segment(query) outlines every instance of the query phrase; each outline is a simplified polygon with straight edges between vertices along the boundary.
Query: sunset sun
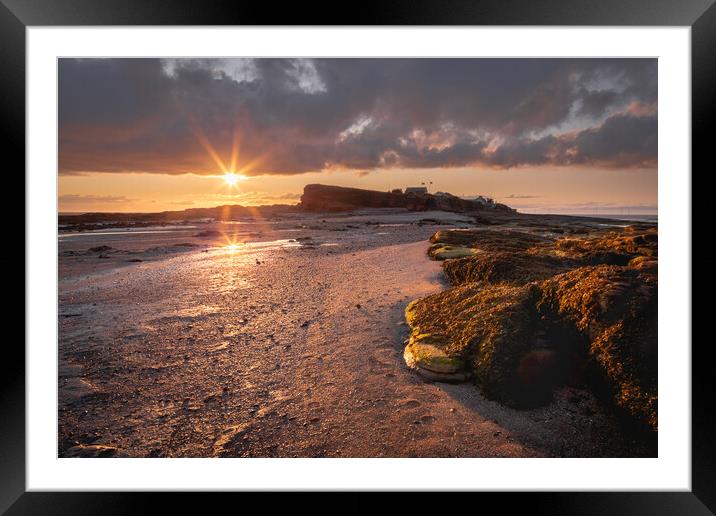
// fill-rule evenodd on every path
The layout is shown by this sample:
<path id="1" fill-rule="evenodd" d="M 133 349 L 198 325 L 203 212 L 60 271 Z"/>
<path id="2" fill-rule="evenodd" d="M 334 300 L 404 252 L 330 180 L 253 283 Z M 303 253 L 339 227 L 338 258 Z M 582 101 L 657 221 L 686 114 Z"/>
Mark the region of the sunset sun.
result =
<path id="1" fill-rule="evenodd" d="M 237 184 L 242 178 L 241 176 L 233 173 L 227 173 L 222 176 L 223 178 L 224 183 L 229 186 L 233 186 Z"/>

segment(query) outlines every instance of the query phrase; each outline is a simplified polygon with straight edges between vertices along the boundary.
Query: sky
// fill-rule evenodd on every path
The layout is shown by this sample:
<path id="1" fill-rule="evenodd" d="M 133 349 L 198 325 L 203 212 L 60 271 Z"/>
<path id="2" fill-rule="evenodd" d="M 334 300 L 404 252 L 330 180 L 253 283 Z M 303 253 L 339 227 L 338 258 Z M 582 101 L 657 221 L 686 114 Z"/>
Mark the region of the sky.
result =
<path id="1" fill-rule="evenodd" d="M 292 204 L 298 202 L 304 184 L 319 183 L 383 190 L 427 183 L 431 191 L 445 191 L 462 196 L 488 195 L 522 211 L 564 213 L 657 213 L 657 59 L 417 59 L 273 59 L 222 58 L 218 59 L 59 59 L 58 101 L 59 155 L 58 199 L 60 212 L 105 211 L 159 211 L 232 204 Z M 229 186 L 222 178 L 228 172 L 239 177 L 238 183 Z"/>

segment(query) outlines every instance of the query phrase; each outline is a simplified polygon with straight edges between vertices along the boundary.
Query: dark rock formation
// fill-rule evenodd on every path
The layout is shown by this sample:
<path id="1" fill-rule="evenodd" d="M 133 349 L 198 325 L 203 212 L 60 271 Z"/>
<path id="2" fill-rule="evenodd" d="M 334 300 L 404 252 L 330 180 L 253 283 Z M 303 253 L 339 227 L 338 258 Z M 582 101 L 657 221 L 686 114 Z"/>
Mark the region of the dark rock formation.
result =
<path id="1" fill-rule="evenodd" d="M 304 192 L 301 198 L 301 206 L 304 210 L 320 212 L 345 211 L 362 208 L 408 207 L 408 198 L 401 193 L 384 192 L 317 184 L 309 184 L 304 187 Z"/>
<path id="2" fill-rule="evenodd" d="M 548 280 L 540 285 L 542 295 L 538 307 L 541 313 L 556 318 L 566 325 L 577 330 L 588 344 L 587 355 L 592 372 L 590 380 L 594 387 L 605 392 L 620 409 L 630 416 L 654 429 L 657 429 L 657 261 L 650 261 L 648 266 L 639 265 L 582 267 Z"/>
<path id="3" fill-rule="evenodd" d="M 397 190 L 386 192 L 317 184 L 310 184 L 305 186 L 300 205 L 302 209 L 315 212 L 346 211 L 363 208 L 404 208 L 412 211 L 439 210 L 464 213 L 484 211 L 512 212 L 513 210 L 503 204 L 485 205 L 476 201 L 468 200 L 447 194 L 436 195 L 426 194 L 405 194 Z"/>

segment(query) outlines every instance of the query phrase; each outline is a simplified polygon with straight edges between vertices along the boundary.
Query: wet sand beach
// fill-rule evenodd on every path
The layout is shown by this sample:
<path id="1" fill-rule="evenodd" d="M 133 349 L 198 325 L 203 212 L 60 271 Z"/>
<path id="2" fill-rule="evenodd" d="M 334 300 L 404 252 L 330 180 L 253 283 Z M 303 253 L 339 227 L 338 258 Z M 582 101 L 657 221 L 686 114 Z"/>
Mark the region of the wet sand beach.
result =
<path id="1" fill-rule="evenodd" d="M 349 215 L 290 217 L 236 224 L 190 224 L 134 231 L 61 234 L 59 244 L 58 456 L 201 457 L 456 457 L 633 456 L 648 453 L 615 430 L 615 419 L 588 392 L 568 387 L 558 390 L 549 406 L 517 411 L 484 398 L 472 384 L 428 383 L 406 367 L 402 355 L 407 332 L 403 309 L 412 300 L 447 288 L 439 263 L 427 258 L 428 239 L 436 230 L 469 224 L 465 217 L 454 213 L 375 210 Z"/>

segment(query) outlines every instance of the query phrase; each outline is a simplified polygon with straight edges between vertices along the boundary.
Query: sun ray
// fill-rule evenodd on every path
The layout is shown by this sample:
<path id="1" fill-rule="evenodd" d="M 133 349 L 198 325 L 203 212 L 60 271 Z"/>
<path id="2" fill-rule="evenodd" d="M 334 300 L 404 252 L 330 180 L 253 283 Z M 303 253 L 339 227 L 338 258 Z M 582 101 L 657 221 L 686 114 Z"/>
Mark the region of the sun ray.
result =
<path id="1" fill-rule="evenodd" d="M 225 233 L 223 235 L 225 242 L 223 248 L 231 253 L 235 253 L 243 248 L 245 242 L 241 239 L 237 239 L 235 235 L 230 236 Z"/>
<path id="2" fill-rule="evenodd" d="M 259 229 L 261 233 L 270 235 L 274 232 L 274 228 L 267 222 L 261 211 L 258 207 L 252 206 L 246 206 L 245 208 L 247 209 L 253 218 L 254 222 L 257 224 Z"/>
<path id="3" fill-rule="evenodd" d="M 258 166 L 266 158 L 263 154 L 257 156 L 252 160 L 247 163 L 240 168 L 239 173 L 244 176 L 248 175 L 248 173 Z"/>
<path id="4" fill-rule="evenodd" d="M 220 170 L 222 173 L 226 174 L 230 172 L 223 161 L 201 130 L 195 127 L 192 127 L 192 131 L 195 135 L 197 139 L 202 146 Z"/>
<path id="5" fill-rule="evenodd" d="M 240 149 L 239 147 L 240 143 L 238 130 L 235 130 L 232 145 L 231 157 L 229 171 L 233 173 L 236 172 L 236 168 L 238 163 L 239 157 L 239 153 Z"/>

